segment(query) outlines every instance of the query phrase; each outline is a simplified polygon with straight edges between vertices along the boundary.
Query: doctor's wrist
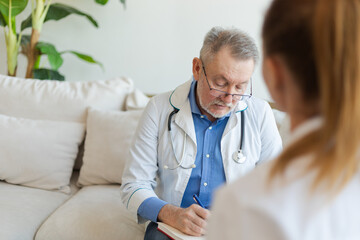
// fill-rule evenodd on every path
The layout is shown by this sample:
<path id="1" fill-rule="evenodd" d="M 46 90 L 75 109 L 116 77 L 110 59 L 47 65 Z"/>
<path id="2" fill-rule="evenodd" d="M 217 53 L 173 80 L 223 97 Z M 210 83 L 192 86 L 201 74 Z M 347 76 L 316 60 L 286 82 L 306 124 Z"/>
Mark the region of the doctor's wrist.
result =
<path id="1" fill-rule="evenodd" d="M 160 210 L 157 217 L 158 221 L 163 222 L 172 226 L 173 225 L 173 221 L 176 216 L 176 213 L 179 208 L 180 210 L 180 208 L 170 204 L 165 204 Z"/>

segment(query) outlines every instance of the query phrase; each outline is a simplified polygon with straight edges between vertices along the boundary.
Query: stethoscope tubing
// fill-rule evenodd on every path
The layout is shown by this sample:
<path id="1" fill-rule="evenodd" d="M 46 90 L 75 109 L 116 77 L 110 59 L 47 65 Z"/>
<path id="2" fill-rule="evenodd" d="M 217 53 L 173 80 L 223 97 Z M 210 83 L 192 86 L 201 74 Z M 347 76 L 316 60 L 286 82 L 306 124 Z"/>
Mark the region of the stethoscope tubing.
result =
<path id="1" fill-rule="evenodd" d="M 173 142 L 173 138 L 171 132 L 171 122 L 172 118 L 175 114 L 179 112 L 179 109 L 178 109 L 174 107 L 174 110 L 169 114 L 168 121 L 168 130 L 170 135 L 170 139 L 173 152 L 177 165 L 171 168 L 167 165 L 164 165 L 164 169 L 173 170 L 178 169 L 176 168 L 180 167 L 184 169 L 189 169 L 197 167 L 195 166 L 197 165 L 193 164 L 187 167 L 182 166 L 182 164 L 184 157 L 186 149 L 186 140 L 187 136 L 186 132 L 185 135 L 182 154 L 181 161 L 179 161 L 176 155 L 174 146 Z M 243 144 L 244 140 L 245 130 L 244 132 L 245 124 L 245 120 L 244 111 L 240 111 L 241 117 L 241 130 L 240 135 L 241 133 L 240 140 L 239 149 L 238 151 L 234 153 L 233 158 L 234 161 L 239 164 L 245 162 L 246 158 L 243 154 L 242 151 Z"/>
<path id="2" fill-rule="evenodd" d="M 242 149 L 244 138 L 245 133 L 244 131 L 245 125 L 245 121 L 244 110 L 240 112 L 241 116 L 241 134 L 240 141 L 239 150 L 243 151 L 242 150 Z"/>
<path id="3" fill-rule="evenodd" d="M 175 114 L 180 110 L 176 108 L 174 108 L 174 110 L 169 114 L 168 121 L 168 131 L 171 132 L 171 120 L 174 114 Z"/>

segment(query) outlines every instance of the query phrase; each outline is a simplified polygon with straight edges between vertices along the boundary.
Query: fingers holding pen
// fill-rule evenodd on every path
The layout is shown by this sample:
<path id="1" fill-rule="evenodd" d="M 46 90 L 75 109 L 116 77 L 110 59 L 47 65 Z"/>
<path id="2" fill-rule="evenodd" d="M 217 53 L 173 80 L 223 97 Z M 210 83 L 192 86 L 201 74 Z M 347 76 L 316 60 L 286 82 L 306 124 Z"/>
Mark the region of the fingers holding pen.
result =
<path id="1" fill-rule="evenodd" d="M 208 209 L 200 207 L 200 206 L 196 204 L 192 204 L 190 207 L 194 206 L 194 210 L 199 217 L 205 220 L 207 220 L 210 216 L 210 211 Z"/>
<path id="2" fill-rule="evenodd" d="M 196 204 L 194 204 L 187 208 L 181 208 L 168 204 L 163 207 L 159 213 L 159 219 L 164 222 L 172 226 L 189 235 L 198 236 L 205 234 L 206 221 L 210 214 L 209 210 L 203 208 Z"/>
<path id="3" fill-rule="evenodd" d="M 208 216 L 210 215 L 209 210 L 203 208 L 196 204 L 194 204 L 189 207 L 184 209 L 183 209 L 186 216 L 186 218 L 188 222 L 187 227 L 189 232 L 187 233 L 196 236 L 200 236 L 205 234 L 206 222 Z"/>

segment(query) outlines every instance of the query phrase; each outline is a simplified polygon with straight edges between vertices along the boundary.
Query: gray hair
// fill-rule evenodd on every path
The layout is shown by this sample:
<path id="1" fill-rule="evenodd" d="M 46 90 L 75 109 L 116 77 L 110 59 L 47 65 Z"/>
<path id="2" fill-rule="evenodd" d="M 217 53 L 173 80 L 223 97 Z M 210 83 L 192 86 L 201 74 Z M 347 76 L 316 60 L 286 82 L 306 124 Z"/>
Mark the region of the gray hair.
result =
<path id="1" fill-rule="evenodd" d="M 204 39 L 203 45 L 200 51 L 200 59 L 203 61 L 211 61 L 214 56 L 224 47 L 229 47 L 233 57 L 240 60 L 244 60 L 253 59 L 256 66 L 259 58 L 259 53 L 253 38 L 244 32 L 238 29 L 234 28 L 230 28 L 226 29 L 221 27 L 213 27 L 206 35 Z"/>

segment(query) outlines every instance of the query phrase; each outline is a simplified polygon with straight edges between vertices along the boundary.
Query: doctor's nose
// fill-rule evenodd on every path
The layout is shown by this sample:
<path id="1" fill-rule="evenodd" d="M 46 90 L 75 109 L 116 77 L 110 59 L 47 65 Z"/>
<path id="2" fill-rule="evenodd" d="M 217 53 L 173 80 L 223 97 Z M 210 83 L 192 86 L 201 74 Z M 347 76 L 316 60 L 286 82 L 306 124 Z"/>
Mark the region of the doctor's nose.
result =
<path id="1" fill-rule="evenodd" d="M 233 96 L 230 94 L 225 94 L 222 96 L 222 100 L 226 103 L 232 103 L 234 100 Z"/>

